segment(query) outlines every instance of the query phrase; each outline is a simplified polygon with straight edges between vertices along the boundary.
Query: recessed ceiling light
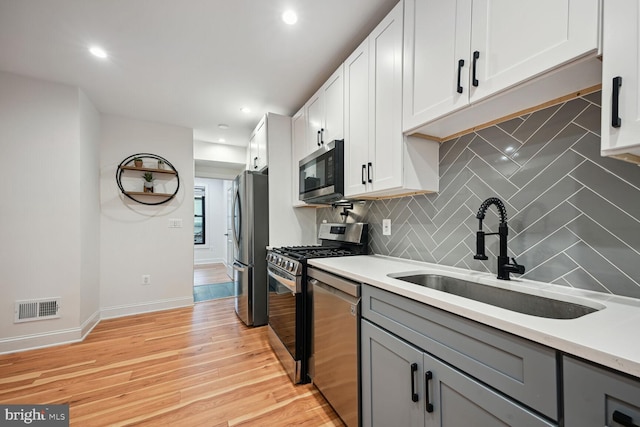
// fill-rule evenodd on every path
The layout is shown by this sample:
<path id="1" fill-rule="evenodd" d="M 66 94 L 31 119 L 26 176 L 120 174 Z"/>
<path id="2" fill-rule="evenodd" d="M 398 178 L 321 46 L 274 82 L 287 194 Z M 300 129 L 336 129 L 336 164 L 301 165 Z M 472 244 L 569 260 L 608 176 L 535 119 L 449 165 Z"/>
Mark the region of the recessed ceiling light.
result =
<path id="1" fill-rule="evenodd" d="M 229 125 L 225 124 L 220 124 L 217 126 L 221 129 L 228 129 L 229 127 Z"/>
<path id="2" fill-rule="evenodd" d="M 285 23 L 289 25 L 293 25 L 297 22 L 298 18 L 296 13 L 292 10 L 286 10 L 282 15 L 282 19 Z"/>
<path id="3" fill-rule="evenodd" d="M 105 50 L 98 46 L 93 46 L 89 48 L 89 52 L 93 55 L 97 57 L 102 59 L 106 59 L 108 55 L 107 54 Z"/>
<path id="4" fill-rule="evenodd" d="M 245 107 L 241 107 L 240 110 L 241 112 L 245 113 L 249 113 L 252 111 L 249 108 Z"/>

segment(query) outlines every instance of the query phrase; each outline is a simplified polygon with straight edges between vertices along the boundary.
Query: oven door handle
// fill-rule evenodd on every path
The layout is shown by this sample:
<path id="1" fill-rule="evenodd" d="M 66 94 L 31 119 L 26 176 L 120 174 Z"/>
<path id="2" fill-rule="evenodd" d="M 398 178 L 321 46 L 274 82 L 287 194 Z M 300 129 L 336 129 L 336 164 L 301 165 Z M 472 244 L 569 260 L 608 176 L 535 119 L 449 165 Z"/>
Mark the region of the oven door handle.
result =
<path id="1" fill-rule="evenodd" d="M 276 280 L 277 282 L 285 287 L 290 290 L 293 294 L 297 293 L 296 287 L 295 284 L 295 280 L 290 280 L 286 279 L 286 278 L 274 273 L 271 269 L 267 268 L 268 276 Z"/>

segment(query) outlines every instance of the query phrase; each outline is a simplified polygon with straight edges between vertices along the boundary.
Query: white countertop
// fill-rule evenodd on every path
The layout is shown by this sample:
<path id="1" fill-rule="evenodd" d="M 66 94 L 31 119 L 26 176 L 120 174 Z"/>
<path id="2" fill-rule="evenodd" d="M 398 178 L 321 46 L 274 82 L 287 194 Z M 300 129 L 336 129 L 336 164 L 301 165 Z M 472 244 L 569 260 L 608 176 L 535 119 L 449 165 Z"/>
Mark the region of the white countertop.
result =
<path id="1" fill-rule="evenodd" d="M 376 255 L 313 259 L 307 263 L 324 270 L 401 295 L 542 344 L 640 378 L 640 342 L 637 332 L 640 327 L 640 300 L 522 279 L 513 276 L 511 281 L 499 280 L 492 274 L 427 263 Z M 576 319 L 552 319 L 526 315 L 389 277 L 387 274 L 411 272 L 443 274 L 461 279 L 580 304 L 602 309 Z"/>

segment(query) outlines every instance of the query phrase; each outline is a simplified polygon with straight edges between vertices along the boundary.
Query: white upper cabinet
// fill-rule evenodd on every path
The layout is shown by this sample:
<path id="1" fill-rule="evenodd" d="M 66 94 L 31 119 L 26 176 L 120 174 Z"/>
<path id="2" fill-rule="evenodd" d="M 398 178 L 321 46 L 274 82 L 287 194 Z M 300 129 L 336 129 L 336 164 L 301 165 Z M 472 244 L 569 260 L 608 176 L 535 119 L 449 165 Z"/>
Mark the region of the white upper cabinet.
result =
<path id="1" fill-rule="evenodd" d="M 299 159 L 304 158 L 308 153 L 306 136 L 307 126 L 307 122 L 304 107 L 299 112 L 294 115 L 292 119 L 292 175 L 291 179 L 292 185 L 292 198 L 293 206 L 303 206 L 306 204 L 299 200 Z"/>
<path id="2" fill-rule="evenodd" d="M 343 66 L 341 65 L 315 94 L 307 102 L 304 107 L 306 113 L 308 126 L 306 138 L 308 150 L 305 154 L 309 154 L 326 143 L 336 139 L 343 139 L 344 131 L 343 107 L 344 103 L 344 91 Z"/>
<path id="3" fill-rule="evenodd" d="M 403 131 L 411 131 L 422 125 L 447 114 L 506 90 L 595 51 L 598 46 L 598 14 L 599 0 L 417 0 L 406 0 L 405 15 L 405 46 Z"/>
<path id="4" fill-rule="evenodd" d="M 248 154 L 247 170 L 262 172 L 268 165 L 267 138 L 266 115 L 260 121 L 254 130 L 250 138 Z"/>
<path id="5" fill-rule="evenodd" d="M 621 159 L 640 163 L 640 35 L 639 29 L 640 21 L 640 5 L 637 0 L 621 0 L 614 2 L 604 2 L 603 27 L 603 72 L 602 95 L 602 155 L 613 156 Z"/>
<path id="6" fill-rule="evenodd" d="M 382 21 L 369 36 L 344 63 L 345 83 L 345 196 L 350 197 L 379 197 L 423 191 L 437 191 L 438 144 L 431 141 L 404 140 L 402 132 L 402 110 L 403 4 L 402 0 Z"/>

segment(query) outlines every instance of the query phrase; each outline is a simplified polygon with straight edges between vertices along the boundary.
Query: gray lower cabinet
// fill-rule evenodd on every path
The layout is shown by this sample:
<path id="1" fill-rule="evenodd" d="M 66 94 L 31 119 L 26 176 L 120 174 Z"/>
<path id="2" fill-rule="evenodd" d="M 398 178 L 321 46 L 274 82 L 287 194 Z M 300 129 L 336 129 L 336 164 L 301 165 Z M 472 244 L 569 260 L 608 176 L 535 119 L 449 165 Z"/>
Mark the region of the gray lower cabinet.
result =
<path id="1" fill-rule="evenodd" d="M 456 426 L 471 425 L 475 427 L 494 426 L 554 426 L 559 418 L 558 397 L 558 366 L 557 351 L 413 300 L 365 284 L 362 289 L 362 316 L 361 341 L 362 395 L 363 426 Z"/>
<path id="2" fill-rule="evenodd" d="M 640 381 L 636 379 L 566 356 L 563 359 L 565 427 L 640 427 Z"/>
<path id="3" fill-rule="evenodd" d="M 363 426 L 425 426 L 454 427 L 467 426 L 482 427 L 505 426 L 551 426 L 555 425 L 515 402 L 454 368 L 367 321 L 363 319 L 361 328 L 362 350 L 362 414 Z"/>

